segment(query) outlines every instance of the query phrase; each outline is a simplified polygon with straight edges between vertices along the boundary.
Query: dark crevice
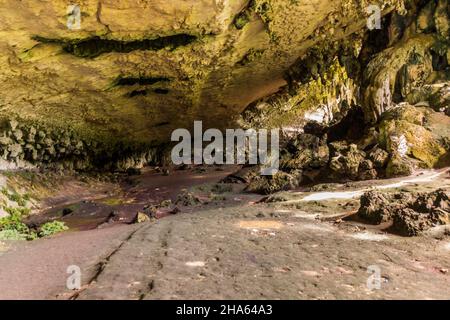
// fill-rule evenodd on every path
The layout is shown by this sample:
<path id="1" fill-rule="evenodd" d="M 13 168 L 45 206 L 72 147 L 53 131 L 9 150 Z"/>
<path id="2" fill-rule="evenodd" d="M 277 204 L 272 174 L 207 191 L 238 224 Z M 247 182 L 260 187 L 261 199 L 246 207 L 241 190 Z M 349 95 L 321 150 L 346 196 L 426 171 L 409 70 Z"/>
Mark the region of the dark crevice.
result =
<path id="1" fill-rule="evenodd" d="M 131 98 L 138 96 L 147 96 L 149 92 L 147 89 L 143 89 L 141 90 L 135 90 L 129 93 L 127 96 Z M 169 91 L 168 89 L 157 88 L 153 90 L 153 93 L 158 94 L 166 95 L 170 92 Z"/>
<path id="2" fill-rule="evenodd" d="M 131 98 L 138 96 L 146 96 L 147 94 L 147 90 L 135 90 L 131 92 L 127 95 Z"/>
<path id="3" fill-rule="evenodd" d="M 437 42 L 433 48 L 432 47 L 430 51 L 432 58 L 432 62 L 433 70 L 436 71 L 444 71 L 449 68 L 449 63 L 447 57 L 447 46 L 445 43 Z"/>
<path id="4" fill-rule="evenodd" d="M 359 107 L 354 108 L 350 109 L 340 122 L 330 127 L 327 132 L 328 134 L 328 143 L 345 140 L 350 141 L 355 141 L 363 137 L 364 133 L 365 126 L 364 117 L 364 113 L 363 109 Z"/>
<path id="5" fill-rule="evenodd" d="M 160 127 L 165 126 L 170 124 L 170 122 L 165 121 L 167 122 L 162 122 L 155 125 L 154 124 L 155 129 L 156 127 Z"/>
<path id="6" fill-rule="evenodd" d="M 386 49 L 389 45 L 389 27 L 391 20 L 392 15 L 390 14 L 382 18 L 381 23 L 381 29 L 368 30 L 365 35 L 363 46 L 360 53 L 359 58 L 360 65 L 365 66 L 372 60 L 374 56 Z"/>
<path id="7" fill-rule="evenodd" d="M 135 40 L 129 41 L 119 40 L 103 39 L 97 36 L 79 40 L 51 39 L 39 36 L 34 36 L 33 39 L 42 43 L 55 43 L 61 45 L 64 51 L 77 57 L 90 58 L 94 58 L 106 53 L 114 52 L 123 53 L 127 53 L 139 50 L 150 50 L 157 51 L 166 48 L 170 50 L 173 50 L 179 47 L 188 45 L 197 40 L 197 36 L 186 34 L 169 35 L 152 39 Z"/>
<path id="8" fill-rule="evenodd" d="M 143 293 L 142 292 L 139 298 L 139 300 L 144 300 L 146 296 L 152 292 L 154 288 L 155 284 L 154 286 L 154 280 L 152 280 L 148 283 L 147 287 L 147 291 Z"/>
<path id="9" fill-rule="evenodd" d="M 154 93 L 159 94 L 165 95 L 169 93 L 169 90 L 168 89 L 156 88 L 155 90 L 154 88 Z"/>
<path id="10" fill-rule="evenodd" d="M 250 0 L 240 13 L 237 14 L 234 19 L 233 23 L 236 28 L 236 29 L 240 30 L 244 28 L 251 20 L 251 15 L 255 5 L 254 0 Z"/>
<path id="11" fill-rule="evenodd" d="M 143 76 L 139 77 L 119 77 L 115 80 L 114 85 L 117 86 L 125 86 L 142 85 L 140 86 L 148 85 L 152 85 L 161 82 L 169 82 L 170 80 L 169 78 L 163 77 L 146 77 Z"/>

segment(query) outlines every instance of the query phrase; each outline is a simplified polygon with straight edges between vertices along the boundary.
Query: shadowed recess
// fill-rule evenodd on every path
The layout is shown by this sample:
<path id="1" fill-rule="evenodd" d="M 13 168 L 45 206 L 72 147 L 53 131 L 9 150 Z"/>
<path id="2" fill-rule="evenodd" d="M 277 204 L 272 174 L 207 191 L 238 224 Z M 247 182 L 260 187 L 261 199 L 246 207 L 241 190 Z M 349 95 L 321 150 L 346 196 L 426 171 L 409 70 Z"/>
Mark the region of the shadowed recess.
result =
<path id="1" fill-rule="evenodd" d="M 143 85 L 141 86 L 148 85 L 152 85 L 161 82 L 168 82 L 171 80 L 165 77 L 119 77 L 115 80 L 114 85 L 120 86 L 124 86 Z"/>
<path id="2" fill-rule="evenodd" d="M 139 50 L 143 51 L 148 50 L 157 51 L 166 48 L 170 50 L 173 50 L 181 46 L 186 46 L 198 39 L 196 36 L 187 34 L 176 34 L 178 35 L 173 35 L 149 39 L 127 41 L 119 40 L 103 39 L 97 36 L 85 39 L 77 40 L 51 39 L 39 36 L 31 37 L 35 40 L 44 43 L 55 43 L 61 45 L 64 51 L 77 57 L 90 58 L 94 58 L 106 53 L 114 52 L 123 53 L 127 53 Z"/>
<path id="3" fill-rule="evenodd" d="M 147 92 L 149 91 L 145 89 L 143 90 L 135 90 L 129 93 L 128 96 L 130 98 L 138 96 L 147 96 L 149 92 Z M 157 94 L 166 95 L 170 92 L 168 91 L 170 90 L 166 89 L 157 88 L 153 90 L 153 93 Z"/>

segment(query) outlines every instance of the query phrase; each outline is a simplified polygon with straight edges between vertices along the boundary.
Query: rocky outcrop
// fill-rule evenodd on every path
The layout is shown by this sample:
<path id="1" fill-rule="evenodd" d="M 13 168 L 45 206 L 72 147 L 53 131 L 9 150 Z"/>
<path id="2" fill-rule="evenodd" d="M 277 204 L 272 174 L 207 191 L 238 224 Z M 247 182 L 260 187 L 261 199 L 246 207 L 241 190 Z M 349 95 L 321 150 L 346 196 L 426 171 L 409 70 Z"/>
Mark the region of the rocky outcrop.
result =
<path id="1" fill-rule="evenodd" d="M 389 194 L 374 191 L 368 192 L 361 197 L 361 205 L 357 215 L 364 220 L 374 224 L 380 224 L 386 222 L 392 222 L 392 229 L 402 235 L 407 236 L 416 236 L 435 226 L 450 224 L 450 198 L 448 193 L 443 190 L 438 190 L 433 192 L 420 194 L 402 193 Z"/>
<path id="2" fill-rule="evenodd" d="M 148 146 L 123 146 L 118 143 L 106 144 L 102 141 L 86 140 L 71 129 L 52 126 L 43 126 L 37 122 L 9 120 L 3 120 L 0 124 L 0 169 L 30 168 L 37 167 L 45 167 L 65 169 L 85 170 L 106 169 L 124 170 L 131 167 L 138 167 L 159 161 L 156 148 Z"/>
<path id="3" fill-rule="evenodd" d="M 0 108 L 1 112 L 17 118 L 68 127 L 80 134 L 105 140 L 110 137 L 142 143 L 165 143 L 174 129 L 191 127 L 194 120 L 204 120 L 204 127 L 224 128 L 234 124 L 236 117 L 252 102 L 276 92 L 287 83 L 285 73 L 298 58 L 307 54 L 314 60 L 309 50 L 325 39 L 340 41 L 366 25 L 366 1 L 340 1 L 318 0 L 314 4 L 289 0 L 151 1 L 125 0 L 87 0 L 79 3 L 79 10 L 68 6 L 76 4 L 60 0 L 42 2 L 5 0 L 0 7 Z M 351 81 L 342 87 L 340 67 L 331 60 L 330 78 L 325 82 L 311 83 L 311 102 L 323 100 L 320 90 L 324 86 L 328 91 L 351 88 Z M 401 0 L 377 1 L 385 14 L 400 6 Z M 317 75 L 329 67 L 324 65 L 317 69 Z M 77 26 L 76 14 L 81 18 Z"/>
<path id="4" fill-rule="evenodd" d="M 247 127 L 282 127 L 285 132 L 304 133 L 318 138 L 304 136 L 306 142 L 285 157 L 285 173 L 299 169 L 310 181 L 322 167 L 329 168 L 334 175 L 341 171 L 347 178 L 368 179 L 387 170 L 388 175 L 407 174 L 417 163 L 403 157 L 407 156 L 430 168 L 437 163 L 442 151 L 422 124 L 407 125 L 403 120 L 386 119 L 386 114 L 401 103 L 431 107 L 436 111 L 448 115 L 449 47 L 449 21 L 447 0 L 375 1 L 382 13 L 381 30 L 367 29 L 367 1 L 319 0 L 313 5 L 299 1 L 282 0 L 164 1 L 145 2 L 134 0 L 108 1 L 87 0 L 69 10 L 67 1 L 38 2 L 5 0 L 0 8 L 3 19 L 0 23 L 0 110 L 5 118 L 33 124 L 37 127 L 56 127 L 76 137 L 67 144 L 65 134 L 53 136 L 54 152 L 50 142 L 40 149 L 42 143 L 22 145 L 12 131 L 2 136 L 4 159 L 21 165 L 24 160 L 37 164 L 70 158 L 82 159 L 73 167 L 84 167 L 84 153 L 104 154 L 105 148 L 124 152 L 108 151 L 106 157 L 127 166 L 130 161 L 124 154 L 139 158 L 148 148 L 165 144 L 175 128 L 191 128 L 194 120 L 203 120 L 204 126 L 222 129 L 240 124 Z M 389 153 L 389 161 L 375 164 L 369 153 L 376 146 Z M 425 143 L 425 147 L 410 147 L 406 155 L 392 153 L 395 138 L 400 145 Z M 348 144 L 350 151 L 331 150 L 330 143 Z M 411 131 L 417 131 L 420 137 L 412 142 Z M 312 121 L 323 129 L 310 131 Z M 80 21 L 72 20 L 79 11 Z M 406 126 L 397 128 L 399 121 Z"/>
<path id="5" fill-rule="evenodd" d="M 386 15 L 382 21 L 380 30 L 364 30 L 339 41 L 327 40 L 322 41 L 300 58 L 286 73 L 288 85 L 279 92 L 249 106 L 242 116 L 241 122 L 248 127 L 257 126 L 282 127 L 287 136 L 291 135 L 290 139 L 303 140 L 306 147 L 299 142 L 285 150 L 283 171 L 287 173 L 294 169 L 302 172 L 302 183 L 312 179 L 305 179 L 305 173 L 311 170 L 306 160 L 317 158 L 319 143 L 311 144 L 309 134 L 313 134 L 320 143 L 323 156 L 320 165 L 316 166 L 313 182 L 325 178 L 345 180 L 367 180 L 383 177 L 410 176 L 416 169 L 440 167 L 448 163 L 449 146 L 445 141 L 450 137 L 448 113 L 450 76 L 449 57 L 449 27 L 448 4 L 444 1 L 409 1 Z"/>

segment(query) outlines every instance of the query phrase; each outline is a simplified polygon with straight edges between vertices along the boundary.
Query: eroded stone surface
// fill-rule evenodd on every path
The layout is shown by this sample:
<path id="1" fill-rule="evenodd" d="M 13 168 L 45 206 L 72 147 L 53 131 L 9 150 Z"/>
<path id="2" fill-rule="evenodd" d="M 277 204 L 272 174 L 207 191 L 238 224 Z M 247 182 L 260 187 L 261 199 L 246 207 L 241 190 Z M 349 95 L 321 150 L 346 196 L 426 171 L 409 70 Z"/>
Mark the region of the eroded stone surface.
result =
<path id="1" fill-rule="evenodd" d="M 311 2 L 260 0 L 184 1 L 155 1 L 145 2 L 134 0 L 110 1 L 85 0 L 79 3 L 82 18 L 80 31 L 67 28 L 67 7 L 72 1 L 61 0 L 43 2 L 2 0 L 0 8 L 0 67 L 1 92 L 0 107 L 4 114 L 16 114 L 23 118 L 68 125 L 86 135 L 100 136 L 105 139 L 112 135 L 137 141 L 156 142 L 166 141 L 171 129 L 191 126 L 193 120 L 205 120 L 208 125 L 220 127 L 231 121 L 250 103 L 273 92 L 286 83 L 282 75 L 295 60 L 317 42 L 328 38 L 338 39 L 364 26 L 365 10 L 363 1 L 338 1 L 318 0 Z M 155 46 L 147 42 L 174 36 L 181 39 L 168 39 L 166 45 Z M 389 11 L 398 1 L 382 1 L 382 7 Z M 151 84 L 144 79 L 166 78 Z M 236 23 L 241 12 L 245 13 L 246 19 Z M 124 78 L 140 79 L 145 81 L 117 81 Z"/>

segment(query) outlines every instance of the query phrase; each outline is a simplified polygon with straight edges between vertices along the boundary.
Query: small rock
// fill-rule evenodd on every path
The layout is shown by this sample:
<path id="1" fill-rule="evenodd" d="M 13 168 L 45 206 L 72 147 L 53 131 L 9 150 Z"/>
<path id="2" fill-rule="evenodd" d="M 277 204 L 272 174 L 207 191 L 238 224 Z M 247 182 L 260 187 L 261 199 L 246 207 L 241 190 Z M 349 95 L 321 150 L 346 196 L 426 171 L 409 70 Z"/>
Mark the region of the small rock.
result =
<path id="1" fill-rule="evenodd" d="M 136 215 L 135 220 L 134 218 L 134 223 L 136 223 L 138 224 L 150 221 L 150 219 L 145 213 L 139 212 Z"/>
<path id="2" fill-rule="evenodd" d="M 180 204 L 184 206 L 192 206 L 197 205 L 202 203 L 198 197 L 184 189 L 178 196 L 176 201 L 175 204 Z"/>

